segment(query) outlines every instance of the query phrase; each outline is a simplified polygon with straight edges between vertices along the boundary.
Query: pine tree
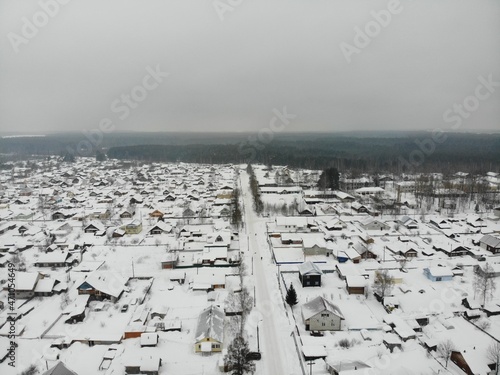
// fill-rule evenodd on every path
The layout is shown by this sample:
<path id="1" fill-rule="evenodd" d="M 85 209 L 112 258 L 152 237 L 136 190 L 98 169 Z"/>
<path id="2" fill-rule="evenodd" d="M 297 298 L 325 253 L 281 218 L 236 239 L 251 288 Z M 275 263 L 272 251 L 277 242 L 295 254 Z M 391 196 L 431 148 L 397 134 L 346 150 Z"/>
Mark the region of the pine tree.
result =
<path id="1" fill-rule="evenodd" d="M 227 355 L 226 360 L 227 365 L 232 369 L 232 375 L 243 375 L 247 373 L 255 371 L 255 365 L 252 361 L 247 358 L 250 352 L 248 344 L 244 338 L 238 335 L 231 343 L 228 347 L 228 351 Z"/>
<path id="2" fill-rule="evenodd" d="M 107 158 L 104 152 L 100 150 L 97 150 L 96 153 L 96 161 L 100 162 L 108 160 L 107 159 Z"/>
<path id="3" fill-rule="evenodd" d="M 320 189 L 324 190 L 328 189 L 337 190 L 339 189 L 339 173 L 337 169 L 332 167 L 323 170 L 317 183 L 317 187 Z"/>
<path id="4" fill-rule="evenodd" d="M 287 292 L 286 298 L 286 302 L 291 308 L 298 303 L 297 293 L 296 292 L 294 286 L 293 288 L 293 284 L 290 284 L 290 287 Z"/>

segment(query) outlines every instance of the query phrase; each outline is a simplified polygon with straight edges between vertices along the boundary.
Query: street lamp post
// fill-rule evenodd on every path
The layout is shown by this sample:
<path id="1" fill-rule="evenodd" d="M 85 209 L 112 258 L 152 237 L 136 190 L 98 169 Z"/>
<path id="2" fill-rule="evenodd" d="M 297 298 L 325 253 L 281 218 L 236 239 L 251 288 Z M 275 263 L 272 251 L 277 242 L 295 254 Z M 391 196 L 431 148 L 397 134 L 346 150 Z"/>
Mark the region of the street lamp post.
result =
<path id="1" fill-rule="evenodd" d="M 260 347 L 259 332 L 259 327 L 257 323 L 257 351 L 260 352 Z"/>
<path id="2" fill-rule="evenodd" d="M 260 321 L 261 323 L 263 319 L 260 319 L 257 323 L 256 329 L 257 335 L 257 352 L 261 353 L 260 352 L 260 344 L 259 331 L 259 327 Z"/>

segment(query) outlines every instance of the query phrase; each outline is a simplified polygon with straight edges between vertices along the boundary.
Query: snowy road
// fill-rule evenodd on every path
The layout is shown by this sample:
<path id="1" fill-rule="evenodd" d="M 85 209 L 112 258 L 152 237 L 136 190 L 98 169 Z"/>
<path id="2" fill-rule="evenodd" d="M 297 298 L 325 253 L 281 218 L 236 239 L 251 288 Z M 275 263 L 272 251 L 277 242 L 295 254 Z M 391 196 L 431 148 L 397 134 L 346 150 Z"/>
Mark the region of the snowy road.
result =
<path id="1" fill-rule="evenodd" d="M 253 208 L 253 203 L 249 185 L 249 177 L 247 173 L 242 171 L 240 180 L 244 207 L 244 215 L 248 237 L 250 254 L 254 258 L 253 267 L 253 278 L 255 282 L 256 296 L 256 307 L 253 309 L 262 314 L 262 321 L 259 323 L 263 370 L 259 363 L 256 374 L 271 375 L 299 374 L 299 364 L 293 341 L 290 335 L 293 329 L 289 322 L 284 310 L 281 297 L 278 290 L 275 267 L 272 263 L 266 237 L 265 221 L 257 216 Z"/>

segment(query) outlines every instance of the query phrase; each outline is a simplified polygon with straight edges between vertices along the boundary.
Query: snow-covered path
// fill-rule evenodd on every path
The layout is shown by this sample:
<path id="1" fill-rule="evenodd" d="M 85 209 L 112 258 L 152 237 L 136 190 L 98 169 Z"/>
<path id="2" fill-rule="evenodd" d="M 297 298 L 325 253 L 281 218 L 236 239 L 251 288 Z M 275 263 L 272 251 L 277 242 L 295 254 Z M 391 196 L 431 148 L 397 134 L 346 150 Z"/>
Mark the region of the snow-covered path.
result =
<path id="1" fill-rule="evenodd" d="M 259 325 L 263 370 L 262 366 L 257 366 L 257 374 L 273 375 L 300 374 L 299 364 L 296 351 L 290 334 L 294 328 L 289 322 L 284 310 L 282 300 L 279 294 L 274 265 L 271 264 L 271 256 L 267 245 L 265 221 L 257 216 L 253 208 L 252 196 L 249 187 L 249 175 L 242 171 L 240 180 L 244 207 L 244 216 L 250 251 L 249 257 L 253 257 L 253 278 L 255 283 L 256 303 L 253 313 L 256 311 L 262 315 L 262 320 Z"/>

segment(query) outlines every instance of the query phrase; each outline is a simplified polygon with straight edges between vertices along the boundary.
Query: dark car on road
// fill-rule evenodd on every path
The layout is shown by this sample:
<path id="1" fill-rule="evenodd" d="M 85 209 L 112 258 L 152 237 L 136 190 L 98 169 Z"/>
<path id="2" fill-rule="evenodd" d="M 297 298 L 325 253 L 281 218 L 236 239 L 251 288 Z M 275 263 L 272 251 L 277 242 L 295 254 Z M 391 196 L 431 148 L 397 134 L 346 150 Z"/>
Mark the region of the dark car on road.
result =
<path id="1" fill-rule="evenodd" d="M 261 353 L 259 352 L 249 352 L 246 357 L 248 361 L 249 360 L 260 360 L 261 358 Z"/>

